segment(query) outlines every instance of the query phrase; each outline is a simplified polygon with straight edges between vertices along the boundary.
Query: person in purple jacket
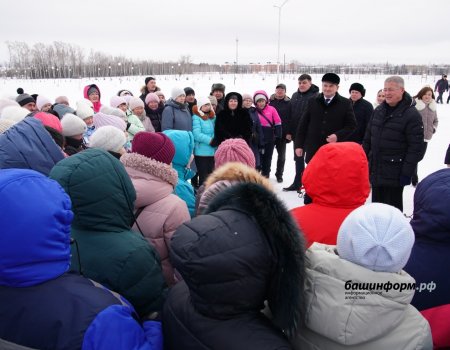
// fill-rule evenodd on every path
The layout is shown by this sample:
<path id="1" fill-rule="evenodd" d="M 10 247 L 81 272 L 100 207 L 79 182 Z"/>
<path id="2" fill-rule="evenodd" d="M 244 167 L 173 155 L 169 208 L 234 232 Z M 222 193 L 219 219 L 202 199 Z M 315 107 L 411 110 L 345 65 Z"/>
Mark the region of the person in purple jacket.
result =
<path id="1" fill-rule="evenodd" d="M 120 295 L 112 292 L 98 283 L 77 274 L 68 272 L 71 258 L 71 245 L 74 241 L 70 237 L 70 229 L 73 216 L 70 198 L 58 183 L 33 170 L 23 169 L 0 170 L 0 228 L 0 299 L 0 348 L 4 348 L 2 344 L 14 344 L 35 349 L 136 349 L 145 350 L 162 349 L 162 337 L 161 324 L 156 321 L 148 321 L 141 323 L 133 307 Z"/>

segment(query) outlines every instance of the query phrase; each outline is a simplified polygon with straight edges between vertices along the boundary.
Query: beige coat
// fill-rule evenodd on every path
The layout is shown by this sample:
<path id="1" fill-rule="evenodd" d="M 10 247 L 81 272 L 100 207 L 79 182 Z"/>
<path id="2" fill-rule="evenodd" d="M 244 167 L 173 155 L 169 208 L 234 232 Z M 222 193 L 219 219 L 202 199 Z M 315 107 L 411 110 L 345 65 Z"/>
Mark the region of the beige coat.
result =
<path id="1" fill-rule="evenodd" d="M 190 220 L 190 215 L 187 208 L 186 203 L 177 196 L 173 194 L 173 190 L 178 180 L 177 172 L 169 165 L 154 160 L 135 153 L 123 155 L 120 160 L 124 165 L 127 172 L 131 179 L 136 191 L 136 196 L 135 209 L 144 208 L 138 217 L 137 222 L 139 226 L 135 225 L 132 227 L 136 231 L 142 230 L 144 236 L 156 249 L 160 255 L 163 272 L 166 282 L 170 286 L 175 283 L 174 270 L 169 259 L 169 254 L 170 240 L 176 229 L 183 223 Z"/>
<path id="2" fill-rule="evenodd" d="M 307 251 L 306 305 L 306 328 L 299 328 L 296 335 L 291 341 L 294 349 L 302 350 L 333 349 L 331 350 L 348 349 L 375 350 L 390 349 L 394 350 L 432 349 L 432 342 L 429 324 L 410 303 L 415 290 L 405 290 L 401 292 L 397 290 L 382 291 L 382 295 L 374 294 L 366 295 L 364 300 L 345 300 L 346 294 L 352 290 L 345 290 L 345 283 L 349 280 L 355 283 L 414 283 L 414 279 L 406 272 L 394 273 L 375 272 L 340 258 L 336 252 L 335 247 L 318 243 L 314 243 Z"/>
<path id="3" fill-rule="evenodd" d="M 424 140 L 427 141 L 431 140 L 432 137 L 436 130 L 438 126 L 438 120 L 436 110 L 436 103 L 433 99 L 427 106 L 422 100 L 415 99 L 416 103 L 416 108 L 421 115 L 424 129 Z"/>

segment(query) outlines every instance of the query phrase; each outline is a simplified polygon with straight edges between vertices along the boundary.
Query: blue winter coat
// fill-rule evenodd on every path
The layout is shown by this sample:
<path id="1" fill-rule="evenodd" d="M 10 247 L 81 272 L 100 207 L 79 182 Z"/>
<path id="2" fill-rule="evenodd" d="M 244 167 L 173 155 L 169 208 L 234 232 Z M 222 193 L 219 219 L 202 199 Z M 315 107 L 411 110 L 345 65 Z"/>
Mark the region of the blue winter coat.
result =
<path id="1" fill-rule="evenodd" d="M 0 170 L 0 225 L 1 229 L 0 242 L 0 338 L 10 342 L 37 349 L 162 349 L 161 325 L 156 322 L 146 322 L 142 327 L 136 320 L 136 315 L 132 306 L 118 294 L 114 294 L 99 284 L 78 275 L 69 273 L 71 245 L 70 236 L 70 227 L 73 217 L 70 198 L 56 182 L 32 170 L 16 169 Z"/>
<path id="2" fill-rule="evenodd" d="M 7 130 L 4 134 L 0 134 L 0 169 L 18 168 L 23 169 L 33 169 L 47 176 L 55 164 L 64 158 L 62 151 L 56 144 L 40 120 L 32 117 L 28 117 Z"/>
<path id="3" fill-rule="evenodd" d="M 179 197 L 185 201 L 189 210 L 191 217 L 195 217 L 195 196 L 193 187 L 188 181 L 196 174 L 192 169 L 187 167 L 194 149 L 194 137 L 192 133 L 193 132 L 177 130 L 167 130 L 163 132 L 171 139 L 175 147 L 175 155 L 172 162 L 172 166 L 178 172 L 178 182 L 173 192 Z"/>
<path id="4" fill-rule="evenodd" d="M 164 109 L 162 113 L 161 127 L 162 131 L 169 130 L 181 130 L 192 131 L 192 117 L 187 104 L 181 105 L 171 99 L 168 100 Z"/>
<path id="5" fill-rule="evenodd" d="M 194 151 L 194 155 L 199 156 L 214 156 L 216 148 L 210 145 L 211 142 L 214 137 L 215 118 L 214 112 L 208 116 L 200 117 L 197 106 L 193 106 L 193 134 L 195 142 Z"/>

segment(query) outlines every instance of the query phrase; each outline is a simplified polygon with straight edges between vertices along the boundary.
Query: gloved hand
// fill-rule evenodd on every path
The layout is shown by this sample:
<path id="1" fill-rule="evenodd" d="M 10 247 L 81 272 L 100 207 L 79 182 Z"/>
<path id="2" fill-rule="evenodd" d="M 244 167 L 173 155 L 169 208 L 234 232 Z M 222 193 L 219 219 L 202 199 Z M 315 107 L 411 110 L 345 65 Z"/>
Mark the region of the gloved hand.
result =
<path id="1" fill-rule="evenodd" d="M 406 186 L 411 184 L 411 177 L 405 176 L 406 175 L 401 175 L 400 178 L 400 186 Z"/>

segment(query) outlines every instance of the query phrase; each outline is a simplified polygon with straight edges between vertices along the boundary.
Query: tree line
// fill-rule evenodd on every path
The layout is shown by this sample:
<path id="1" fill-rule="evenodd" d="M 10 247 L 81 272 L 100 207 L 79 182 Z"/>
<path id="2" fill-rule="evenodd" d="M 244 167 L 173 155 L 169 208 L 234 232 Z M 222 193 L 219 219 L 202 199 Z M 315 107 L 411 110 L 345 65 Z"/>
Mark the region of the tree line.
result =
<path id="1" fill-rule="evenodd" d="M 273 74 L 277 72 L 277 64 L 273 62 L 258 62 L 246 64 L 238 64 L 234 62 L 226 62 L 222 64 L 206 63 L 192 63 L 190 55 L 183 55 L 176 61 L 160 61 L 136 59 L 123 56 L 115 56 L 92 50 L 87 54 L 84 49 L 77 45 L 56 41 L 50 44 L 36 43 L 31 46 L 27 42 L 13 41 L 6 41 L 10 60 L 0 65 L 0 76 L 4 78 L 43 79 L 72 78 L 82 78 L 145 75 L 180 75 L 199 73 L 244 74 Z M 280 65 L 280 72 L 288 74 L 306 73 L 313 74 L 319 74 L 331 71 L 343 74 L 405 74 L 440 75 L 449 72 L 450 65 L 398 65 L 386 63 L 380 64 L 334 64 L 322 65 L 304 64 L 296 60 Z"/>

